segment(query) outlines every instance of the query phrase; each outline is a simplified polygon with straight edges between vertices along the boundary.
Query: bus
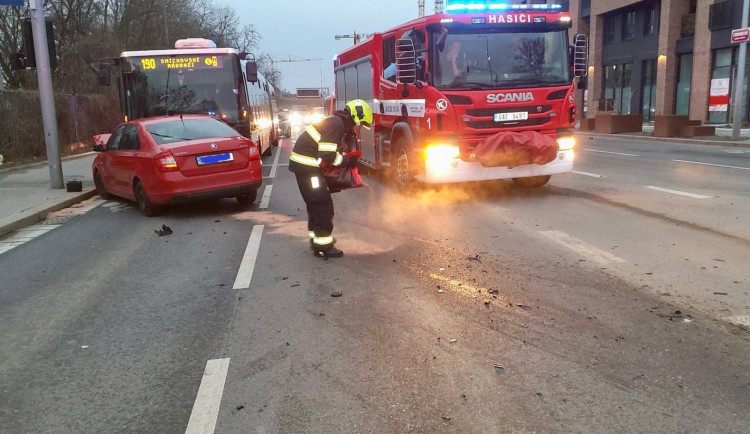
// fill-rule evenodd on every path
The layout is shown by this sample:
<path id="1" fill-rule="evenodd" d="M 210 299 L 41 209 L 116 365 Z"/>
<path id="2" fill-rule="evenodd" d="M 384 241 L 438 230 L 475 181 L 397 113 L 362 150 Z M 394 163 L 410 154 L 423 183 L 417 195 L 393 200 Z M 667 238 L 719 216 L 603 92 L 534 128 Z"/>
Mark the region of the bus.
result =
<path id="1" fill-rule="evenodd" d="M 259 145 L 263 154 L 270 153 L 271 146 L 277 142 L 277 132 L 274 126 L 275 110 L 273 106 L 275 94 L 273 86 L 258 72 L 254 58 L 231 48 L 217 48 L 213 41 L 199 38 L 177 40 L 174 49 L 162 50 L 126 51 L 110 62 L 100 62 L 99 82 L 104 85 L 109 84 L 111 67 L 113 65 L 118 86 L 122 116 L 125 121 L 149 117 L 184 114 L 207 114 L 223 121 Z"/>

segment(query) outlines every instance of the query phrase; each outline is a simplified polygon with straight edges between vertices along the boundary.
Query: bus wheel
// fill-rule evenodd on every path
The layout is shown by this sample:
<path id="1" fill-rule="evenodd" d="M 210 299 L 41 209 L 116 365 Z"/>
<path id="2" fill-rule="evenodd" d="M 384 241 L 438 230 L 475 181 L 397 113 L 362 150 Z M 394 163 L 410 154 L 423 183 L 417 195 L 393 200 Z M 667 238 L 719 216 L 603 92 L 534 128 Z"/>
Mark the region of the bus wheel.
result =
<path id="1" fill-rule="evenodd" d="M 543 175 L 545 176 L 540 176 L 517 178 L 513 178 L 513 182 L 522 187 L 527 188 L 535 188 L 540 187 L 546 184 L 550 179 L 552 175 Z"/>
<path id="2" fill-rule="evenodd" d="M 391 166 L 390 170 L 391 174 L 391 178 L 393 182 L 400 191 L 408 191 L 413 189 L 415 183 L 413 171 L 414 167 L 413 166 L 414 162 L 412 157 L 406 147 L 406 140 L 401 138 L 396 144 Z"/>

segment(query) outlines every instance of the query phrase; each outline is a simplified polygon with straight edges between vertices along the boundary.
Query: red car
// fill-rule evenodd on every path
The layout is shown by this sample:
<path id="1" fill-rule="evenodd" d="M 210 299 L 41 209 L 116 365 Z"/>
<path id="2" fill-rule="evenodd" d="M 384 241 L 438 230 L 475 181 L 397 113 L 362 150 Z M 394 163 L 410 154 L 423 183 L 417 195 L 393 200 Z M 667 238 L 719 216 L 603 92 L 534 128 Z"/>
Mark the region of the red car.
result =
<path id="1" fill-rule="evenodd" d="M 224 123 L 209 116 L 195 115 L 185 115 L 134 120 L 120 125 L 109 138 L 105 146 L 95 145 L 94 150 L 99 152 L 92 165 L 94 183 L 101 197 L 106 198 L 111 194 L 136 201 L 141 212 L 148 217 L 159 214 L 161 206 L 209 198 L 235 197 L 242 205 L 251 204 L 256 198 L 258 189 L 262 183 L 262 168 L 258 146 Z"/>

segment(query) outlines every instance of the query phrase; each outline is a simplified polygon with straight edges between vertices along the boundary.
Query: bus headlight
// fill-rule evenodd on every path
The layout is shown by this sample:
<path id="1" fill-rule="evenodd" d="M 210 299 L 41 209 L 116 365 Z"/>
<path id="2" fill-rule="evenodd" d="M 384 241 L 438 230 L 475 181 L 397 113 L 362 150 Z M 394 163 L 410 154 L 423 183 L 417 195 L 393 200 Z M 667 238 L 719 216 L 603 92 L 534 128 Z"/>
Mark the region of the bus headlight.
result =
<path id="1" fill-rule="evenodd" d="M 571 150 L 575 148 L 575 138 L 572 136 L 567 136 L 563 137 L 557 137 L 558 149 L 561 151 Z"/>

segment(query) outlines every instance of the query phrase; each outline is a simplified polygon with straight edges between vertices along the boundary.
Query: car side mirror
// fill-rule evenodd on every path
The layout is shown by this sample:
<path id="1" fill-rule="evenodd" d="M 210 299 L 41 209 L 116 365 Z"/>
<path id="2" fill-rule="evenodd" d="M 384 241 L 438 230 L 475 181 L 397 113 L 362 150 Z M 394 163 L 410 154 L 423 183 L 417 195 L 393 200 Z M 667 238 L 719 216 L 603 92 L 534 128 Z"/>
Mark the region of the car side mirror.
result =
<path id="1" fill-rule="evenodd" d="M 106 152 L 106 147 L 100 144 L 96 144 L 98 145 L 94 145 L 93 150 L 93 151 L 98 152 Z"/>

